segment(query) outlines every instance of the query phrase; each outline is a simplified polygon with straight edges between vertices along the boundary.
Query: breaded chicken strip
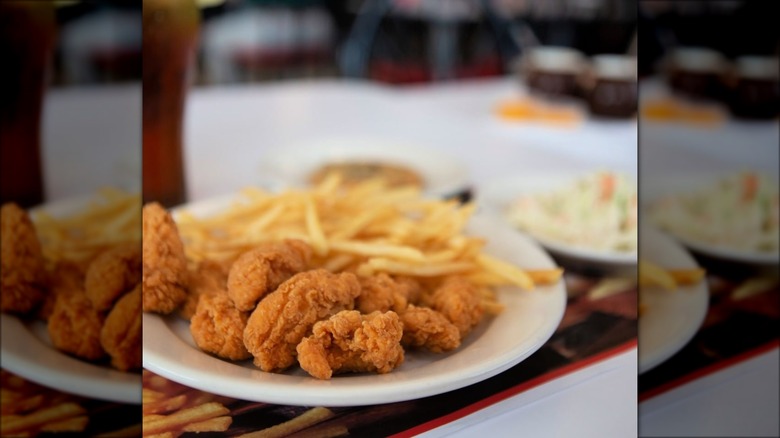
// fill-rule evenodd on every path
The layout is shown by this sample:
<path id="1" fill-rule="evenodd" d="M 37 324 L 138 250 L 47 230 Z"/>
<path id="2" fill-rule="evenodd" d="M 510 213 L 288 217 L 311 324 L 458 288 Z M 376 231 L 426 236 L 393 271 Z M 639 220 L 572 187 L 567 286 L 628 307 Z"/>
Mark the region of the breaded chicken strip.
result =
<path id="1" fill-rule="evenodd" d="M 85 278 L 85 268 L 81 264 L 63 260 L 57 262 L 54 268 L 49 275 L 50 281 L 49 291 L 37 312 L 38 318 L 46 321 L 52 313 L 57 296 L 62 294 L 83 293 Z"/>
<path id="2" fill-rule="evenodd" d="M 316 322 L 343 310 L 354 308 L 354 299 L 360 294 L 360 285 L 356 276 L 351 273 L 333 274 L 322 268 L 297 274 L 279 286 L 276 290 L 265 297 L 251 314 L 244 332 L 244 343 L 248 350 L 254 357 L 254 364 L 264 371 L 273 372 L 282 371 L 295 363 L 296 347 L 303 337 L 307 336 Z"/>
<path id="3" fill-rule="evenodd" d="M 142 337 L 141 325 L 142 299 L 141 286 L 139 282 L 134 289 L 121 297 L 110 311 L 101 330 L 100 337 L 101 346 L 111 356 L 111 364 L 116 368 L 122 371 L 127 371 L 141 368 L 141 347 Z"/>
<path id="4" fill-rule="evenodd" d="M 408 304 L 418 304 L 421 297 L 423 293 L 423 287 L 420 282 L 413 278 L 408 276 L 393 276 L 394 281 L 404 286 L 406 291 L 406 297 Z"/>
<path id="5" fill-rule="evenodd" d="M 251 355 L 244 345 L 243 335 L 249 316 L 249 312 L 243 312 L 238 310 L 225 292 L 221 293 L 201 295 L 196 311 L 191 320 L 190 330 L 194 340 L 201 349 L 207 352 L 226 359 L 235 360 L 249 359 Z"/>
<path id="6" fill-rule="evenodd" d="M 437 353 L 453 350 L 460 346 L 461 338 L 459 329 L 439 312 L 429 308 L 409 305 L 400 315 L 403 326 L 403 337 L 401 342 L 404 347 L 421 348 Z"/>
<path id="7" fill-rule="evenodd" d="M 294 239 L 289 239 L 281 242 L 271 242 L 264 244 L 241 255 L 231 267 L 228 279 L 228 293 L 238 309 L 244 311 L 251 311 L 263 296 L 273 291 L 282 283 L 294 275 L 307 269 L 313 251 L 305 242 Z"/>
<path id="8" fill-rule="evenodd" d="M 0 213 L 0 311 L 26 314 L 43 301 L 47 290 L 47 279 L 44 260 L 38 238 L 33 224 L 27 212 L 14 203 L 3 204 Z"/>
<path id="9" fill-rule="evenodd" d="M 202 260 L 194 269 L 189 271 L 188 290 L 187 296 L 184 302 L 179 309 L 179 316 L 189 321 L 196 312 L 199 299 L 202 295 L 211 295 L 219 293 L 227 294 L 227 281 L 228 275 L 232 262 L 226 261 Z"/>
<path id="10" fill-rule="evenodd" d="M 392 310 L 398 313 L 404 310 L 408 304 L 408 298 L 411 291 L 411 287 L 408 283 L 396 281 L 384 272 L 377 275 L 366 277 L 360 277 L 361 289 L 361 293 L 355 302 L 355 308 L 362 313 L 367 314 L 377 311 L 384 312 Z"/>
<path id="11" fill-rule="evenodd" d="M 95 309 L 83 290 L 74 293 L 62 294 L 58 296 L 48 322 L 48 332 L 54 346 L 58 349 L 82 358 L 90 360 L 102 359 L 106 354 L 100 342 L 100 335 L 103 324 L 103 316 Z"/>
<path id="12" fill-rule="evenodd" d="M 182 242 L 175 223 L 169 213 L 159 203 L 151 203 L 144 206 L 142 214 L 143 228 L 143 260 L 142 280 L 143 310 L 153 312 L 168 314 L 175 310 L 186 298 L 186 283 L 188 278 L 187 265 Z"/>
<path id="13" fill-rule="evenodd" d="M 382 374 L 387 373 L 404 363 L 404 351 L 400 343 L 404 328 L 399 317 L 395 312 L 375 312 L 362 316 L 358 310 L 345 310 L 315 324 L 311 335 L 303 339 L 297 346 L 298 360 L 302 368 L 317 379 L 330 379 L 334 373 L 357 372 L 376 372 Z"/>
<path id="14" fill-rule="evenodd" d="M 462 277 L 453 276 L 446 278 L 444 282 L 430 294 L 422 297 L 423 304 L 441 313 L 459 329 L 461 340 L 480 322 L 484 313 L 480 297 L 476 288 L 471 282 Z"/>
<path id="15" fill-rule="evenodd" d="M 133 289 L 141 280 L 141 247 L 140 242 L 119 245 L 102 252 L 90 264 L 86 272 L 85 285 L 86 294 L 97 310 L 102 311 L 110 309 L 119 297 Z"/>

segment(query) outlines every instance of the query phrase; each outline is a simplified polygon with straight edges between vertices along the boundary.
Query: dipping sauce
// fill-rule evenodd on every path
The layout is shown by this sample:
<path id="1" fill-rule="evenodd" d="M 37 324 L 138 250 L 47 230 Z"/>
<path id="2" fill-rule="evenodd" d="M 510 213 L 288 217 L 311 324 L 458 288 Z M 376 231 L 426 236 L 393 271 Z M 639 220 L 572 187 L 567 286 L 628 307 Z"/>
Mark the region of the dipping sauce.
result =
<path id="1" fill-rule="evenodd" d="M 310 184 L 317 184 L 321 182 L 331 173 L 341 173 L 343 180 L 343 184 L 350 186 L 371 178 L 378 177 L 385 179 L 390 187 L 408 186 L 411 185 L 419 187 L 424 187 L 424 179 L 414 170 L 405 166 L 401 165 L 375 161 L 351 161 L 349 162 L 340 162 L 327 164 L 314 171 L 309 178 Z"/>

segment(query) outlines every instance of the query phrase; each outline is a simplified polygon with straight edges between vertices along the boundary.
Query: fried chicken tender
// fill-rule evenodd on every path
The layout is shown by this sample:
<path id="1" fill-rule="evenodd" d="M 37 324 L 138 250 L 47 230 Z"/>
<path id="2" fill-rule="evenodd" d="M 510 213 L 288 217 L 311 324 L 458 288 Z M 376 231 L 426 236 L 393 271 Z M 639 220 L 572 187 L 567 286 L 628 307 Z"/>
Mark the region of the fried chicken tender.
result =
<path id="1" fill-rule="evenodd" d="M 85 288 L 87 296 L 92 302 L 94 307 L 100 311 L 105 311 L 111 308 L 119 297 L 131 290 L 141 281 L 141 243 L 129 243 L 116 246 L 103 252 L 94 259 L 87 269 L 85 281 Z"/>
<path id="2" fill-rule="evenodd" d="M 436 353 L 446 352 L 458 348 L 461 342 L 460 330 L 442 314 L 430 308 L 409 305 L 400 315 L 403 326 L 403 336 L 401 342 L 404 347 L 423 348 Z"/>
<path id="3" fill-rule="evenodd" d="M 81 264 L 65 260 L 58 261 L 49 275 L 50 281 L 49 291 L 40 307 L 38 308 L 37 315 L 39 319 L 46 321 L 52 313 L 57 297 L 62 294 L 82 293 L 84 288 L 85 276 L 85 268 Z"/>
<path id="4" fill-rule="evenodd" d="M 159 203 L 151 203 L 144 206 L 142 214 L 143 228 L 143 246 L 142 293 L 143 310 L 165 314 L 171 313 L 184 301 L 187 295 L 186 284 L 188 278 L 187 263 L 182 242 L 176 225 L 169 213 Z"/>
<path id="5" fill-rule="evenodd" d="M 385 273 L 381 273 L 376 275 L 367 277 L 360 277 L 361 289 L 361 293 L 355 302 L 355 308 L 362 313 L 367 314 L 377 311 L 384 312 L 392 310 L 398 313 L 403 311 L 408 306 L 408 298 L 411 292 L 411 285 L 405 282 L 400 282 L 395 280 Z"/>
<path id="6" fill-rule="evenodd" d="M 281 242 L 271 242 L 264 244 L 241 255 L 231 267 L 228 279 L 228 293 L 238 309 L 244 311 L 252 310 L 263 296 L 273 291 L 282 283 L 294 275 L 306 269 L 312 256 L 312 251 L 308 244 L 302 241 L 294 239 L 288 239 Z"/>
<path id="7" fill-rule="evenodd" d="M 101 345 L 111 358 L 111 364 L 116 368 L 122 371 L 127 371 L 141 368 L 141 349 L 142 335 L 141 327 L 142 297 L 140 281 L 133 290 L 123 295 L 116 303 L 108 314 L 100 334 L 100 341 Z"/>
<path id="8" fill-rule="evenodd" d="M 6 203 L 0 209 L 0 311 L 24 314 L 28 313 L 41 303 L 46 295 L 47 287 L 47 279 L 44 260 L 40 244 L 33 224 L 27 212 L 14 203 Z"/>
<path id="9" fill-rule="evenodd" d="M 422 297 L 423 304 L 441 313 L 459 329 L 461 340 L 480 322 L 485 312 L 475 285 L 463 277 L 453 276 L 445 279 L 440 286 L 431 293 Z"/>
<path id="10" fill-rule="evenodd" d="M 423 287 L 420 282 L 412 277 L 406 276 L 396 276 L 392 278 L 396 281 L 394 282 L 401 284 L 405 289 L 406 297 L 408 304 L 418 304 L 421 297 L 423 293 Z"/>
<path id="11" fill-rule="evenodd" d="M 317 379 L 330 379 L 334 373 L 357 372 L 376 372 L 382 374 L 387 373 L 404 363 L 404 350 L 400 343 L 403 333 L 403 326 L 397 313 L 390 311 L 382 313 L 378 311 L 362 316 L 358 310 L 344 310 L 323 321 L 318 322 L 314 325 L 312 334 L 301 341 L 297 346 L 298 360 L 302 368 Z"/>
<path id="12" fill-rule="evenodd" d="M 249 312 L 243 312 L 237 309 L 230 298 L 224 293 L 206 294 L 200 296 L 196 311 L 191 320 L 190 331 L 197 345 L 203 350 L 225 359 L 236 360 L 249 359 L 251 355 L 244 344 L 243 335 L 249 316 Z"/>
<path id="13" fill-rule="evenodd" d="M 232 262 L 227 262 L 211 260 L 203 260 L 196 266 L 194 270 L 189 271 L 188 291 L 186 299 L 179 309 L 179 316 L 187 320 L 191 320 L 192 316 L 195 314 L 200 297 L 204 295 L 211 295 L 219 293 L 227 293 L 227 281 L 228 275 Z"/>
<path id="14" fill-rule="evenodd" d="M 48 332 L 54 346 L 58 349 L 88 360 L 96 360 L 105 357 L 106 353 L 103 348 L 100 341 L 103 318 L 100 313 L 95 309 L 83 290 L 77 292 L 58 295 L 53 309 L 48 321 Z"/>
<path id="15" fill-rule="evenodd" d="M 295 363 L 296 347 L 303 338 L 308 335 L 316 322 L 344 310 L 354 309 L 354 300 L 360 293 L 360 285 L 356 276 L 351 273 L 334 274 L 324 269 L 317 269 L 296 274 L 263 299 L 252 313 L 244 331 L 244 343 L 248 350 L 254 357 L 254 364 L 264 371 L 271 372 L 282 371 Z"/>

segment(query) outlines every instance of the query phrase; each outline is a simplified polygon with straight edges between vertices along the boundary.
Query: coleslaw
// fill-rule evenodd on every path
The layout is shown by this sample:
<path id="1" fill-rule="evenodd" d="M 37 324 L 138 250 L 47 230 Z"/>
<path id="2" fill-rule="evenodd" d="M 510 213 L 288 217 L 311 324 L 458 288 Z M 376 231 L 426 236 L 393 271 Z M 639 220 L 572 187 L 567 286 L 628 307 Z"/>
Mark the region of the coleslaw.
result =
<path id="1" fill-rule="evenodd" d="M 637 251 L 637 193 L 636 184 L 625 175 L 608 171 L 600 171 L 583 176 L 567 186 L 549 192 L 522 196 L 511 203 L 506 212 L 507 219 L 515 226 L 538 238 L 583 248 L 605 251 L 630 253 Z"/>
<path id="2" fill-rule="evenodd" d="M 777 252 L 780 247 L 780 238 L 778 222 L 779 203 L 777 182 L 767 175 L 750 171 L 746 171 L 724 177 L 706 188 L 687 194 L 667 197 L 659 201 L 651 210 L 651 218 L 660 227 L 680 238 L 714 246 L 751 252 L 764 253 Z"/>

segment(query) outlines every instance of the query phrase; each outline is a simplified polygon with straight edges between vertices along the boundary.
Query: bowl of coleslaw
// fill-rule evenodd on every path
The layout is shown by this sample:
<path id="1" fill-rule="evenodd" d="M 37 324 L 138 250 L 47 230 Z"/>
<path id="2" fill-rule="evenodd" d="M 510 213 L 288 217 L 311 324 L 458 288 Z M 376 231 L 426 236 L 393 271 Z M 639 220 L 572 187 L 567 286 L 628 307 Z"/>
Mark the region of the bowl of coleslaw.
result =
<path id="1" fill-rule="evenodd" d="M 525 174 L 494 181 L 481 187 L 477 194 L 477 199 L 483 207 L 499 214 L 519 231 L 529 235 L 541 244 L 564 265 L 588 263 L 600 267 L 628 267 L 633 269 L 637 262 L 638 235 L 637 194 L 636 176 L 605 170 L 579 174 Z"/>
<path id="2" fill-rule="evenodd" d="M 780 241 L 778 177 L 748 170 L 703 178 L 682 184 L 675 190 L 659 196 L 648 205 L 648 215 L 657 226 L 672 235 L 693 251 L 706 256 L 738 262 L 763 265 L 777 264 L 780 259 Z"/>

